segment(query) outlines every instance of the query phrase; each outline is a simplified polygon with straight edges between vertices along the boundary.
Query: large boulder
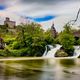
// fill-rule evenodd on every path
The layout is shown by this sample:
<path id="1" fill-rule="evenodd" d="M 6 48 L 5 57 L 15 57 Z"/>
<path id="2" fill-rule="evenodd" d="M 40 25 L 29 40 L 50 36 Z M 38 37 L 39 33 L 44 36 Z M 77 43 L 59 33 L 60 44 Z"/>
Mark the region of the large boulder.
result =
<path id="1" fill-rule="evenodd" d="M 58 50 L 55 55 L 55 57 L 68 57 L 68 54 L 62 50 Z"/>

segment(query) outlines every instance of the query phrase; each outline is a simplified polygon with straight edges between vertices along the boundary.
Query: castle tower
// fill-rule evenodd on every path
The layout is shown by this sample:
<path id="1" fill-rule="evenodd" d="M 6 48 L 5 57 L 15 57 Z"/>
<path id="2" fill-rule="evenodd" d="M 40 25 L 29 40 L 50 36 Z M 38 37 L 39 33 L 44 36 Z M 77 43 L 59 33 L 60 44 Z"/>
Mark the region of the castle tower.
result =
<path id="1" fill-rule="evenodd" d="M 51 27 L 51 32 L 54 38 L 57 36 L 57 32 L 54 26 L 54 22 Z"/>
<path id="2" fill-rule="evenodd" d="M 6 17 L 5 21 L 10 21 L 10 18 Z"/>
<path id="3" fill-rule="evenodd" d="M 4 20 L 4 25 L 6 25 L 7 24 L 9 28 L 14 29 L 16 25 L 16 22 L 15 21 L 11 21 L 10 18 L 6 17 L 5 22 Z"/>

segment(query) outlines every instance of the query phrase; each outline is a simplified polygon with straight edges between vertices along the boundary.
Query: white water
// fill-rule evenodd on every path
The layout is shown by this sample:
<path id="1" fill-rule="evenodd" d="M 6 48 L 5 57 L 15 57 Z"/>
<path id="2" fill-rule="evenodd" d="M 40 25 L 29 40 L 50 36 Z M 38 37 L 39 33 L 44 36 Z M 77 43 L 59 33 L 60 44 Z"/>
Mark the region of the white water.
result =
<path id="1" fill-rule="evenodd" d="M 57 50 L 59 50 L 62 46 L 58 44 L 55 44 L 57 45 L 53 47 L 52 45 L 48 45 L 47 44 L 46 49 L 42 57 L 50 58 L 54 58 L 55 56 L 55 52 L 56 54 Z M 75 58 L 79 57 L 80 53 L 80 46 L 74 46 L 74 50 L 75 48 L 73 56 L 71 56 L 71 58 Z M 50 48 L 49 52 L 47 48 L 48 47 Z"/>
<path id="2" fill-rule="evenodd" d="M 75 58 L 79 57 L 80 53 L 80 46 L 74 46 L 74 50 L 75 48 L 73 57 Z"/>
<path id="3" fill-rule="evenodd" d="M 56 48 L 51 45 L 46 45 L 45 47 L 46 49 L 43 55 L 43 57 L 47 55 L 48 50 L 47 47 L 49 47 L 51 51 L 53 48 Z"/>
<path id="4" fill-rule="evenodd" d="M 55 57 L 55 54 L 57 51 L 58 50 L 63 46 L 56 44 L 56 46 L 54 47 L 50 46 L 52 45 L 48 45 L 47 44 L 46 49 L 43 55 L 43 57 Z M 47 46 L 51 49 L 48 51 L 47 50 Z"/>

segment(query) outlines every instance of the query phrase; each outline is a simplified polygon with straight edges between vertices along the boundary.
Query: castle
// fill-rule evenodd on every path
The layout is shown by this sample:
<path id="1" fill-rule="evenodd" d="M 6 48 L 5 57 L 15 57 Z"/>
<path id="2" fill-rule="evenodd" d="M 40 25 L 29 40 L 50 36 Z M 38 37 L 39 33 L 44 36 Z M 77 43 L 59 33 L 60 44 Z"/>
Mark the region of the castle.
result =
<path id="1" fill-rule="evenodd" d="M 5 22 L 4 20 L 4 25 L 6 25 L 10 28 L 12 29 L 15 28 L 16 24 L 16 22 L 15 21 L 11 21 L 10 18 L 6 17 Z"/>

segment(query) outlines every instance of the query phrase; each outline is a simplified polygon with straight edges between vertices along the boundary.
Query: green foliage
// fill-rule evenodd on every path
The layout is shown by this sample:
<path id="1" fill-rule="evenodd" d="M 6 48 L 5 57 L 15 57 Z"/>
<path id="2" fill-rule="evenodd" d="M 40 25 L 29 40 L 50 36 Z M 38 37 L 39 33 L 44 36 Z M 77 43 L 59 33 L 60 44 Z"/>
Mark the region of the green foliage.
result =
<path id="1" fill-rule="evenodd" d="M 24 47 L 24 44 L 20 42 L 15 41 L 14 43 L 13 41 L 12 48 L 13 49 L 20 49 Z"/>
<path id="2" fill-rule="evenodd" d="M 47 44 L 54 44 L 54 40 L 52 36 L 51 37 L 51 33 L 50 30 L 49 30 L 45 32 L 44 33 L 43 29 L 41 29 L 40 25 L 32 23 L 32 24 L 25 25 L 21 25 L 17 26 L 18 30 L 18 34 L 15 41 L 13 42 L 12 47 L 14 49 L 19 49 L 17 50 L 24 48 L 28 49 L 27 50 L 26 52 L 28 56 L 40 56 L 44 53 L 45 47 Z"/>
<path id="3" fill-rule="evenodd" d="M 5 56 L 6 54 L 5 55 L 4 50 L 0 50 L 0 56 Z"/>
<path id="4" fill-rule="evenodd" d="M 9 57 L 10 55 L 11 57 L 10 52 L 9 50 L 5 48 L 4 50 L 0 50 L 0 56 Z"/>
<path id="5" fill-rule="evenodd" d="M 0 50 L 0 56 L 9 57 L 17 57 L 24 56 L 28 56 L 27 52 L 27 48 L 25 48 L 16 50 L 15 49 L 13 50 L 6 49 L 2 50 Z"/>
<path id="6" fill-rule="evenodd" d="M 59 42 L 63 47 L 66 52 L 69 53 L 70 56 L 73 55 L 74 48 L 73 47 L 75 40 L 75 39 L 72 33 L 71 34 L 71 30 L 69 26 L 66 26 L 63 32 L 62 31 L 58 38 Z"/>
<path id="7" fill-rule="evenodd" d="M 15 38 L 7 38 L 5 41 L 6 45 L 8 45 L 12 44 L 15 40 Z"/>
<path id="8" fill-rule="evenodd" d="M 69 25 L 65 25 L 64 28 L 64 32 L 68 33 L 72 33 L 71 26 Z"/>
<path id="9" fill-rule="evenodd" d="M 64 50 L 65 50 L 65 52 L 61 52 L 56 55 L 59 56 L 67 56 L 67 54 L 66 54 L 67 52 L 70 57 L 73 54 L 74 50 L 73 46 L 75 42 L 74 34 L 73 36 L 72 32 L 73 32 L 70 27 L 71 26 L 66 25 L 64 26 L 64 30 L 60 33 L 59 34 L 56 38 L 53 38 L 51 31 L 51 30 L 44 31 L 39 24 L 33 23 L 30 24 L 28 24 L 24 25 L 24 24 L 16 26 L 16 28 L 12 30 L 8 29 L 8 26 L 6 25 L 0 25 L 0 38 L 1 36 L 4 40 L 8 48 L 8 49 L 5 48 L 4 50 L 0 50 L 0 55 L 3 56 L 40 56 L 44 53 L 45 49 L 45 46 L 49 44 L 53 45 L 57 43 L 57 44 L 61 44 L 62 45 Z M 76 43 L 80 45 L 80 39 L 76 41 Z"/>
<path id="10" fill-rule="evenodd" d="M 54 46 L 55 41 L 52 35 L 51 30 L 47 30 L 44 35 L 46 44 L 53 44 Z"/>
<path id="11" fill-rule="evenodd" d="M 19 50 L 13 49 L 15 50 L 10 50 L 11 54 L 9 55 L 17 57 L 23 56 L 27 56 L 28 55 L 27 52 L 27 48 L 23 48 L 21 49 L 17 49 Z"/>
<path id="12" fill-rule="evenodd" d="M 9 32 L 8 31 L 8 29 L 6 25 L 0 25 L 0 33 L 4 32 L 3 33 Z"/>
<path id="13" fill-rule="evenodd" d="M 80 37 L 77 41 L 77 45 L 80 45 Z"/>

